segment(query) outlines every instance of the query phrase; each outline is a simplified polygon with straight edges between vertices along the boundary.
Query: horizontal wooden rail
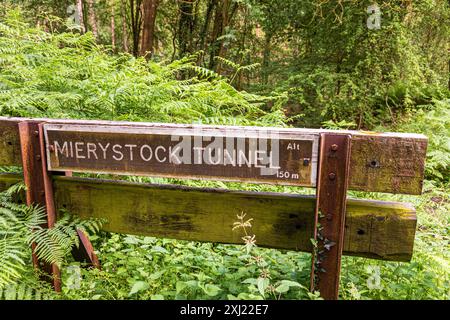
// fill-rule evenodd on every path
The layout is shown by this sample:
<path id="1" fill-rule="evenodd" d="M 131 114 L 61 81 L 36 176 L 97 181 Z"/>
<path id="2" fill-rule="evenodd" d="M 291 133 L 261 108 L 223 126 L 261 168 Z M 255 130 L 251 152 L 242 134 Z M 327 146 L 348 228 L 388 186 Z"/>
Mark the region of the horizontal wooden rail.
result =
<path id="1" fill-rule="evenodd" d="M 311 196 L 303 196 L 290 194 L 245 192 L 160 185 L 140 184 L 117 181 L 54 176 L 55 203 L 57 208 L 63 208 L 83 218 L 95 217 L 108 219 L 103 228 L 108 231 L 121 233 L 223 243 L 242 243 L 240 231 L 232 231 L 232 226 L 237 214 L 243 211 L 247 213 L 247 217 L 254 219 L 252 230 L 256 235 L 259 246 L 305 251 L 312 251 L 310 239 L 313 235 L 315 198 Z M 344 254 L 387 260 L 402 261 L 409 261 L 412 255 L 416 221 L 415 209 L 409 204 L 366 200 L 349 199 L 347 203 L 344 245 Z M 12 174 L 0 174 L 0 189 L 4 189 L 10 185 L 19 181 L 22 177 Z"/>
<path id="2" fill-rule="evenodd" d="M 380 133 L 340 130 L 339 133 L 349 133 L 352 137 L 352 145 L 350 159 L 350 166 L 349 189 L 354 190 L 411 194 L 421 194 L 425 157 L 427 145 L 427 138 L 419 134 L 391 133 Z M 24 118 L 12 118 L 0 117 L 0 165 L 21 165 L 20 145 L 18 131 L 18 123 L 30 119 Z M 98 121 L 76 120 L 32 119 L 36 121 L 43 121 L 54 124 L 62 124 L 122 126 L 129 126 L 135 128 L 162 128 L 166 130 L 195 128 L 195 125 L 184 125 L 149 123 Z M 334 132 L 329 130 L 313 129 L 272 128 L 286 134 L 315 134 L 325 132 Z M 239 127 L 201 126 L 204 130 L 217 130 L 230 129 L 250 131 L 264 130 L 269 128 Z"/>

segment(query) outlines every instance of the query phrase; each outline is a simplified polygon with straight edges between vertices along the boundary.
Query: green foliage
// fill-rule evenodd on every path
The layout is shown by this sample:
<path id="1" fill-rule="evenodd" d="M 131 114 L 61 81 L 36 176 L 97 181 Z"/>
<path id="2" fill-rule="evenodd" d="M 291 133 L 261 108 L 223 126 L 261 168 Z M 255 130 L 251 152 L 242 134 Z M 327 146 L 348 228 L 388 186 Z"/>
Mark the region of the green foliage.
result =
<path id="1" fill-rule="evenodd" d="M 46 282 L 36 280 L 32 281 L 17 283 L 10 284 L 4 287 L 0 288 L 0 300 L 53 300 L 58 298 L 52 288 L 46 286 Z M 30 277 L 34 277 L 34 275 L 27 275 Z M 27 279 L 26 277 L 23 278 Z"/>
<path id="2" fill-rule="evenodd" d="M 22 298 L 41 297 L 44 293 L 35 285 L 42 284 L 33 277 L 31 258 L 31 244 L 36 243 L 35 252 L 36 256 L 41 260 L 61 267 L 73 246 L 79 246 L 79 241 L 76 235 L 76 229 L 88 230 L 99 230 L 100 222 L 93 220 L 81 221 L 66 214 L 60 218 L 53 228 L 48 229 L 41 226 L 47 223 L 45 211 L 41 208 L 17 203 L 20 198 L 20 192 L 24 190 L 24 184 L 16 184 L 0 194 L 0 299 L 3 293 L 5 298 L 12 297 Z"/>
<path id="3" fill-rule="evenodd" d="M 265 103 L 274 99 L 236 90 L 223 78 L 213 72 L 195 65 L 196 54 L 168 64 L 158 63 L 141 58 L 137 59 L 127 54 L 112 56 L 100 46 L 96 45 L 93 36 L 89 33 L 82 35 L 67 33 L 51 34 L 28 26 L 20 21 L 15 11 L 11 11 L 0 25 L 0 114 L 15 116 L 123 120 L 138 121 L 222 124 L 269 125 L 275 117 L 277 125 L 284 125 L 287 119 L 283 113 L 278 110 L 264 110 Z M 192 77 L 180 81 L 179 76 L 188 70 L 195 73 Z"/>
<path id="4" fill-rule="evenodd" d="M 434 99 L 441 99 L 449 96 L 448 85 L 448 58 L 445 53 L 450 33 L 450 13 L 448 1 L 435 1 L 425 0 L 410 2 L 401 2 L 384 1 L 378 2 L 382 16 L 380 29 L 369 29 L 366 24 L 368 17 L 367 8 L 373 1 L 323 1 L 319 4 L 312 1 L 288 1 L 280 11 L 286 17 L 277 17 L 276 23 L 272 22 L 274 7 L 279 1 L 266 1 L 270 14 L 266 28 L 283 39 L 283 43 L 290 38 L 289 44 L 294 45 L 287 50 L 274 54 L 268 67 L 271 75 L 270 88 L 275 85 L 279 91 L 289 91 L 289 112 L 305 115 L 296 123 L 303 126 L 319 126 L 324 121 L 332 120 L 336 122 L 344 120 L 356 123 L 358 129 L 371 129 L 377 125 L 395 123 L 407 111 L 417 109 L 417 105 L 429 103 Z M 288 19 L 289 15 L 297 15 L 296 19 Z M 267 20 L 267 16 L 263 15 L 262 19 Z"/>
<path id="5" fill-rule="evenodd" d="M 260 276 L 261 267 L 244 251 L 242 246 L 192 242 L 114 234 L 104 235 L 96 244 L 102 264 L 102 270 L 82 270 L 82 280 L 78 289 L 63 288 L 64 298 L 75 299 L 143 299 L 159 298 L 170 299 L 262 299 L 263 297 L 271 299 L 293 299 L 318 298 L 314 295 L 310 295 L 304 286 L 309 276 L 310 255 L 266 249 L 254 248 L 251 254 L 264 260 L 265 268 L 270 269 L 270 286 L 261 283 Z"/>

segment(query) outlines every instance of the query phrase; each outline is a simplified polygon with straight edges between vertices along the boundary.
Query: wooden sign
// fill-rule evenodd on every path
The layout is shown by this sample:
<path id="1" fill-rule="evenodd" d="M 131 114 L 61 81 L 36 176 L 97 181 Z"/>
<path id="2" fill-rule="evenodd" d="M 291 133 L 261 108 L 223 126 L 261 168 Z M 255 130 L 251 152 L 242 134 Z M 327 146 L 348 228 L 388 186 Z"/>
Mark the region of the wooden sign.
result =
<path id="1" fill-rule="evenodd" d="M 178 128 L 158 126 L 152 127 L 55 124 L 44 124 L 44 131 L 47 154 L 48 170 L 55 171 L 96 172 L 132 175 L 144 175 L 162 177 L 223 180 L 230 181 L 260 182 L 285 185 L 316 186 L 319 134 L 315 133 L 293 133 L 274 129 L 229 127 L 217 128 L 202 126 L 195 126 L 191 128 Z"/>

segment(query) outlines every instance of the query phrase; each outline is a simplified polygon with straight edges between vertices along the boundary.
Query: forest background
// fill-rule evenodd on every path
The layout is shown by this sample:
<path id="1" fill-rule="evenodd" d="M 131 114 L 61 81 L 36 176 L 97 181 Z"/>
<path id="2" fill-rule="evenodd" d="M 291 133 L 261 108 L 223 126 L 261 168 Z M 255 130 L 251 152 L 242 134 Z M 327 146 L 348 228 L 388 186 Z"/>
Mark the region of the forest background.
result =
<path id="1" fill-rule="evenodd" d="M 419 223 L 413 260 L 409 263 L 384 262 L 367 259 L 345 257 L 341 282 L 341 297 L 345 299 L 446 299 L 450 298 L 449 263 L 450 93 L 450 3 L 443 0 L 358 1 L 354 0 L 109 0 L 105 1 L 79 0 L 9 1 L 0 2 L 0 115 L 15 116 L 239 125 L 282 126 L 424 133 L 429 137 L 424 193 L 421 197 L 351 192 L 350 196 L 411 202 L 417 207 Z M 318 298 L 307 291 L 309 254 L 257 248 L 246 254 L 237 246 L 209 244 L 96 232 L 91 235 L 103 266 L 103 270 L 80 269 L 67 253 L 73 242 L 68 234 L 60 255 L 46 257 L 64 265 L 62 297 L 77 299 L 113 299 L 136 298 L 197 299 Z M 36 278 L 28 260 L 30 256 L 28 244 L 15 238 L 21 255 L 6 249 L 0 250 L 1 260 L 12 263 L 0 263 L 0 296 L 7 298 L 42 297 L 60 298 Z M 298 188 L 134 177 L 107 177 L 150 183 L 165 183 L 277 192 L 312 192 Z M 2 194 L 2 206 L 13 212 L 27 210 L 11 206 L 10 194 Z M 12 221 L 5 217 L 1 229 L 8 234 Z M 248 264 L 248 258 L 263 257 L 262 263 Z M 22 228 L 14 236 L 23 236 L 27 231 Z M 12 242 L 5 238 L 4 248 Z"/>

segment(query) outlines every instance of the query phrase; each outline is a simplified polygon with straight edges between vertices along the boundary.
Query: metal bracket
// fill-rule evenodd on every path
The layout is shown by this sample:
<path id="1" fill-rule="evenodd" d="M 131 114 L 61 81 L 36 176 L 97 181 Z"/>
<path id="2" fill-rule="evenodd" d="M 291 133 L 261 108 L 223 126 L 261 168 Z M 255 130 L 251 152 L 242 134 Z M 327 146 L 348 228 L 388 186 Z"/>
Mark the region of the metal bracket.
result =
<path id="1" fill-rule="evenodd" d="M 27 188 L 26 193 L 26 199 L 27 205 L 37 204 L 46 208 L 47 218 L 47 224 L 41 227 L 51 228 L 55 225 L 56 215 L 53 194 L 53 189 L 51 180 L 46 168 L 44 144 L 42 143 L 43 139 L 42 127 L 35 121 L 26 121 L 18 124 L 21 147 L 21 152 L 23 168 L 24 181 Z M 45 279 L 50 281 L 57 292 L 61 292 L 61 280 L 59 268 L 55 264 L 50 265 L 42 261 L 39 261 L 35 253 L 36 244 L 32 244 L 33 256 L 33 263 L 35 267 L 43 270 L 50 277 Z"/>
<path id="2" fill-rule="evenodd" d="M 26 199 L 27 205 L 37 204 L 46 208 L 47 218 L 47 224 L 41 227 L 52 228 L 56 221 L 57 216 L 55 206 L 53 185 L 52 183 L 51 174 L 47 169 L 46 154 L 43 127 L 43 123 L 38 121 L 26 121 L 18 123 L 19 135 L 20 139 L 24 181 L 27 188 L 26 193 Z M 87 261 L 95 267 L 100 268 L 99 260 L 95 254 L 92 245 L 87 236 L 82 230 L 77 230 L 78 235 L 80 242 L 79 248 L 74 249 L 72 253 L 77 261 Z M 51 282 L 55 291 L 61 292 L 61 273 L 58 267 L 39 260 L 35 253 L 36 244 L 32 244 L 32 252 L 33 263 L 36 268 L 43 270 L 48 277 L 45 276 L 45 280 Z M 71 173 L 66 173 L 66 175 L 71 175 Z"/>
<path id="3" fill-rule="evenodd" d="M 316 246 L 313 251 L 311 273 L 311 291 L 318 290 L 323 298 L 329 300 L 334 300 L 338 299 L 339 279 L 344 237 L 346 202 L 346 198 L 349 176 L 349 169 L 351 145 L 351 136 L 349 135 L 330 133 L 323 133 L 320 140 L 319 165 L 317 179 L 315 218 L 314 238 Z"/>

